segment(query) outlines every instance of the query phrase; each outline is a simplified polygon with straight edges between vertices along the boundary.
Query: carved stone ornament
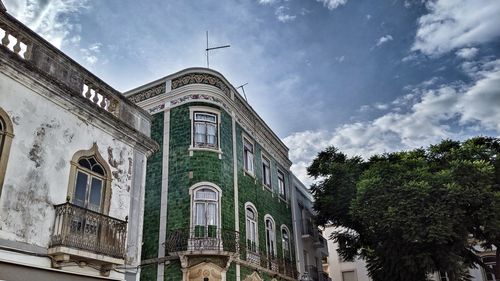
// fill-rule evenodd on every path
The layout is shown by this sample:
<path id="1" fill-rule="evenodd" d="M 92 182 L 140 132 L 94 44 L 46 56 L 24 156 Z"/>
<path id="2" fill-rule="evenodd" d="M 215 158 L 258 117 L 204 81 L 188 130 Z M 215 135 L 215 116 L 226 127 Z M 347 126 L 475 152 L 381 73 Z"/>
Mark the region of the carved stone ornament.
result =
<path id="1" fill-rule="evenodd" d="M 127 98 L 132 102 L 137 103 L 153 97 L 162 94 L 166 92 L 166 86 L 165 82 L 160 84 L 152 87 L 139 92 Z"/>
<path id="2" fill-rule="evenodd" d="M 229 98 L 231 98 L 231 94 L 230 89 L 221 79 L 213 75 L 205 73 L 190 73 L 179 77 L 172 80 L 172 90 L 179 88 L 186 85 L 193 84 L 205 84 L 214 86 L 218 88 Z"/>

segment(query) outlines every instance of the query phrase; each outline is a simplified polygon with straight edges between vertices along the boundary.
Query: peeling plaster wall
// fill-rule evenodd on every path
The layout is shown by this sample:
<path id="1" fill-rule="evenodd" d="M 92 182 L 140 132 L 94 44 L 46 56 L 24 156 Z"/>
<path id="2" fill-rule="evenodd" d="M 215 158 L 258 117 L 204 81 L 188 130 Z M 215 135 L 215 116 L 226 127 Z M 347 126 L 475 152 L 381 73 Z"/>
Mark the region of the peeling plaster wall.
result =
<path id="1" fill-rule="evenodd" d="M 110 166 L 112 173 L 110 216 L 122 219 L 129 215 L 130 195 L 132 184 L 134 153 L 133 147 L 115 138 L 104 130 L 96 127 L 92 122 L 74 114 L 5 75 L 0 72 L 0 106 L 10 115 L 14 128 L 14 134 L 2 192 L 0 196 L 0 238 L 27 243 L 48 248 L 55 215 L 53 205 L 64 203 L 66 199 L 70 169 L 70 160 L 77 151 L 91 149 L 93 142 L 97 143 L 100 153 Z M 75 108 L 69 110 L 78 112 Z"/>

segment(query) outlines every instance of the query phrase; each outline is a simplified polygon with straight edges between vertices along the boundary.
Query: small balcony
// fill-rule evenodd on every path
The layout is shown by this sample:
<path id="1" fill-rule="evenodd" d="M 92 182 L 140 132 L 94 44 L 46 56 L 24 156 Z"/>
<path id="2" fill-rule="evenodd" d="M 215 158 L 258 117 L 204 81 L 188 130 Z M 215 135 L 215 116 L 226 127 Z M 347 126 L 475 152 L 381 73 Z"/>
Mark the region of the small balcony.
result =
<path id="1" fill-rule="evenodd" d="M 127 221 L 124 221 L 68 203 L 55 206 L 56 213 L 54 227 L 48 252 L 53 258 L 55 262 L 54 266 L 57 267 L 63 262 L 73 260 L 77 260 L 81 262 L 90 261 L 101 264 L 104 268 L 117 264 L 123 264 L 125 259 L 126 243 Z"/>
<path id="2" fill-rule="evenodd" d="M 279 273 L 285 276 L 293 278 L 297 278 L 298 274 L 294 262 L 288 259 L 277 258 L 275 255 L 267 255 L 265 249 L 258 250 L 260 249 L 252 246 L 255 244 L 248 244 L 247 242 L 247 247 L 241 249 L 241 257 L 246 261 L 256 267 L 263 268 L 276 273 Z"/>
<path id="3" fill-rule="evenodd" d="M 229 255 L 239 252 L 239 233 L 233 230 L 227 230 L 218 228 L 215 226 L 197 226 L 193 228 L 187 228 L 174 230 L 168 233 L 165 245 L 166 251 L 171 255 L 177 255 L 180 253 L 191 255 L 202 254 Z"/>

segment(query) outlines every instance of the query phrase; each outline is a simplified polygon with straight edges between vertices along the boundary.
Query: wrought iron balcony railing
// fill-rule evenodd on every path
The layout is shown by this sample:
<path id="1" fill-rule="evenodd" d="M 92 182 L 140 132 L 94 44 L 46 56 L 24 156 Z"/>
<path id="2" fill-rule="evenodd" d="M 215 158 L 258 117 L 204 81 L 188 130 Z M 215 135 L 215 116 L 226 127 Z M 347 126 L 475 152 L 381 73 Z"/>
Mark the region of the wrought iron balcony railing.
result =
<path id="1" fill-rule="evenodd" d="M 168 233 L 165 245 L 166 251 L 171 254 L 176 252 L 195 251 L 222 251 L 235 253 L 239 251 L 239 233 L 233 230 L 227 230 L 219 228 L 215 226 L 195 226 L 197 227 L 173 230 Z"/>
<path id="2" fill-rule="evenodd" d="M 50 247 L 55 247 L 62 246 L 84 250 L 112 257 L 123 259 L 125 258 L 126 243 L 127 222 L 68 203 L 55 205 L 56 214 L 53 234 L 51 238 Z"/>
<path id="3" fill-rule="evenodd" d="M 295 265 L 291 260 L 287 259 L 278 258 L 274 255 L 268 255 L 265 249 L 256 249 L 253 247 L 247 247 L 241 249 L 241 258 L 252 264 L 284 275 L 293 278 L 297 278 L 298 274 Z"/>
<path id="4" fill-rule="evenodd" d="M 316 266 L 310 265 L 307 267 L 307 271 L 308 273 L 310 278 L 315 281 L 319 281 L 319 275 L 318 268 Z"/>

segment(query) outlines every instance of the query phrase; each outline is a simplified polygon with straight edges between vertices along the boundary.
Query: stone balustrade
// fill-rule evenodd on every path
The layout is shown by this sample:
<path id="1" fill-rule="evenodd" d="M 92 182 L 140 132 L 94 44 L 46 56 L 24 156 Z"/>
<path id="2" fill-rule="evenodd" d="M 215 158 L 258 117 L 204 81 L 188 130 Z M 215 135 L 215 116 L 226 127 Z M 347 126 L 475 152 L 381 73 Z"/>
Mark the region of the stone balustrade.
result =
<path id="1" fill-rule="evenodd" d="M 36 70 L 49 80 L 54 82 L 62 88 L 82 96 L 97 107 L 106 111 L 130 125 L 140 132 L 149 134 L 149 125 L 150 115 L 128 100 L 118 91 L 114 89 L 96 76 L 59 50 L 19 21 L 4 11 L 0 10 L 0 47 L 13 53 L 26 62 L 30 68 Z"/>

